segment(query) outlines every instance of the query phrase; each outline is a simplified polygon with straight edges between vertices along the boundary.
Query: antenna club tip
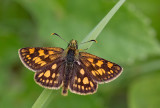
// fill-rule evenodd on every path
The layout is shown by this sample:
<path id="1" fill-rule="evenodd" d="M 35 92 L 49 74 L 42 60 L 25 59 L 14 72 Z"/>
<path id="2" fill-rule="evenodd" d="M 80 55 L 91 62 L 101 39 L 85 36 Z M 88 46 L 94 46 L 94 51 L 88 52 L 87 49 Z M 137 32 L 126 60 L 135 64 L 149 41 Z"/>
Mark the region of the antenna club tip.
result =
<path id="1" fill-rule="evenodd" d="M 97 40 L 90 40 L 96 42 L 97 44 Z"/>
<path id="2" fill-rule="evenodd" d="M 56 33 L 51 33 L 51 37 L 53 35 L 59 35 Z"/>
<path id="3" fill-rule="evenodd" d="M 51 36 L 55 34 L 56 33 L 51 33 Z"/>

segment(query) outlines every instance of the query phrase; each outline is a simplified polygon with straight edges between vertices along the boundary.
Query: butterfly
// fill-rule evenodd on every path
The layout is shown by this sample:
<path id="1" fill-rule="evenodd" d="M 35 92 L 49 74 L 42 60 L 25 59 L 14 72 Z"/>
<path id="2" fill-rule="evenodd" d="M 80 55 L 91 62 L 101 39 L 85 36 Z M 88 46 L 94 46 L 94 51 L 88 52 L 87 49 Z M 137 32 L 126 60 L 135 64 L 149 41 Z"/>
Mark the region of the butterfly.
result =
<path id="1" fill-rule="evenodd" d="M 71 40 L 68 44 L 67 48 L 65 49 L 57 47 L 31 47 L 23 48 L 19 49 L 19 55 L 20 59 L 25 66 L 29 69 L 35 72 L 34 79 L 36 83 L 45 88 L 50 89 L 58 89 L 62 86 L 62 95 L 66 96 L 68 93 L 68 88 L 71 92 L 82 95 L 92 94 L 96 92 L 98 87 L 98 83 L 107 83 L 117 78 L 122 72 L 122 67 L 117 64 L 104 59 L 91 54 L 86 52 L 82 52 L 78 49 L 78 45 L 76 40 Z M 55 35 L 59 36 L 58 34 L 54 33 L 52 34 Z"/>

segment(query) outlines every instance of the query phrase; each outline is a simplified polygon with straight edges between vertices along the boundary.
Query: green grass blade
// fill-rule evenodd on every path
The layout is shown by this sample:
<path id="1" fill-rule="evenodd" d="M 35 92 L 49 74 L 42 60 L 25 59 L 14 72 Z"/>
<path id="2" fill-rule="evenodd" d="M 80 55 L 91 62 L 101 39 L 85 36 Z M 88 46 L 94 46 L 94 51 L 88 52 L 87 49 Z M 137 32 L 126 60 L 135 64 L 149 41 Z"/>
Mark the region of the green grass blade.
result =
<path id="1" fill-rule="evenodd" d="M 100 33 L 104 28 L 112 17 L 122 5 L 125 1 L 126 0 L 120 0 L 110 11 L 98 24 L 84 39 L 82 42 L 85 42 L 92 39 L 96 39 Z M 52 91 L 53 90 L 44 89 L 43 91 L 36 101 L 32 107 L 33 108 L 41 108 L 45 103 L 49 97 Z M 88 42 L 90 43 L 82 44 L 81 43 L 80 48 L 83 49 L 91 47 L 92 43 L 93 42 Z"/>
<path id="2" fill-rule="evenodd" d="M 120 0 L 110 11 L 98 24 L 84 39 L 82 42 L 86 42 L 93 39 L 96 39 L 101 32 L 110 20 L 112 17 L 122 5 L 125 1 L 126 0 Z M 79 46 L 82 50 L 83 49 L 90 48 L 93 42 L 88 42 L 90 43 L 82 44 Z"/>
<path id="3" fill-rule="evenodd" d="M 40 108 L 44 106 L 42 105 L 44 105 L 51 94 L 53 90 L 48 89 L 44 89 L 43 91 L 36 101 L 33 105 L 32 108 Z"/>

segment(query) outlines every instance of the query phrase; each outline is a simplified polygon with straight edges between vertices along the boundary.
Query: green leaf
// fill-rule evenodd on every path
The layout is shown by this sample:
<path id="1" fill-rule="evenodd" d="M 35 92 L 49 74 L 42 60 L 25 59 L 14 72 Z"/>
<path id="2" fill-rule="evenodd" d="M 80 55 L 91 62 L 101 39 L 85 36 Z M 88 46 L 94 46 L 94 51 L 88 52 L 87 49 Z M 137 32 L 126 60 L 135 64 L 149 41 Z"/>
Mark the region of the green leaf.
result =
<path id="1" fill-rule="evenodd" d="M 152 25 L 156 31 L 157 37 L 160 41 L 160 28 L 159 23 L 156 22 L 159 22 L 159 14 L 156 13 L 159 13 L 160 7 L 159 8 L 160 1 L 158 0 L 146 0 L 148 1 L 144 0 L 139 1 L 141 0 L 130 0 L 131 3 L 135 5 L 135 7 L 141 11 L 150 18 L 150 20 L 152 24 Z M 150 7 L 152 8 L 147 8 Z"/>
<path id="2" fill-rule="evenodd" d="M 84 40 L 81 42 L 85 42 L 93 39 L 96 39 L 101 32 L 110 20 L 113 16 L 115 14 L 125 1 L 126 0 L 120 0 L 112 9 L 111 11 L 110 9 L 110 11 L 98 24 L 88 35 L 89 36 L 86 36 Z M 84 44 L 79 47 L 83 49 L 89 48 L 92 44 L 93 43 L 91 43 L 87 43 L 89 44 Z"/>
<path id="3" fill-rule="evenodd" d="M 132 84 L 131 82 L 128 93 L 128 107 L 131 108 L 158 108 L 160 105 L 160 100 L 159 96 L 160 98 L 160 92 L 159 94 L 160 88 L 159 84 L 160 82 L 160 71 L 157 72 L 157 73 L 150 75 L 152 74 L 144 76 L 143 76 L 134 80 Z"/>
<path id="4" fill-rule="evenodd" d="M 115 15 L 112 19 L 108 25 L 108 26 L 105 31 L 104 30 L 99 38 L 98 36 L 99 43 L 91 48 L 90 51 L 91 52 L 97 55 L 106 59 L 114 61 L 125 64 L 131 64 L 136 60 L 143 60 L 152 55 L 159 55 L 160 53 L 160 47 L 158 42 L 155 37 L 155 32 L 153 28 L 151 27 L 147 17 L 134 8 L 134 5 L 128 4 L 126 5 L 120 9 L 120 12 Z M 96 48 L 96 52 L 95 50 Z"/>

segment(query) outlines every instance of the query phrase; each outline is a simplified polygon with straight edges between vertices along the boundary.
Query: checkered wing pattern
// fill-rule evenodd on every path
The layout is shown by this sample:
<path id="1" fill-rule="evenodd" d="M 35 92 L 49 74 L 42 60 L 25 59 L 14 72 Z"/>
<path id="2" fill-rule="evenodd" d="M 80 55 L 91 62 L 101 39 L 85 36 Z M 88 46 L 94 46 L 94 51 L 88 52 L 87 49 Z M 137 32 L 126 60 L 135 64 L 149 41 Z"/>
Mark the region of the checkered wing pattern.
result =
<path id="1" fill-rule="evenodd" d="M 97 82 L 95 82 L 92 78 L 89 73 L 89 69 L 88 71 L 86 67 L 85 69 L 85 65 L 80 65 L 77 63 L 75 63 L 73 69 L 73 75 L 71 79 L 69 87 L 70 87 L 71 92 L 83 95 L 90 94 L 91 94 L 95 92 L 96 92 L 97 88 L 98 87 Z"/>
<path id="2" fill-rule="evenodd" d="M 99 83 L 103 83 L 106 82 L 106 83 L 111 81 L 118 77 L 121 73 L 122 72 L 122 68 L 117 64 L 104 59 L 88 53 L 84 52 L 80 52 L 80 61 L 84 66 L 85 64 L 85 67 L 89 74 L 95 81 Z"/>
<path id="3" fill-rule="evenodd" d="M 33 71 L 35 71 L 35 72 L 40 70 L 48 65 L 52 63 L 52 61 L 54 61 L 60 58 L 61 58 L 62 54 L 63 51 L 65 51 L 61 48 L 53 47 L 49 48 L 51 47 L 39 47 L 31 48 L 33 47 L 29 47 L 27 48 L 23 48 L 19 50 L 19 56 L 23 64 L 28 68 Z"/>

